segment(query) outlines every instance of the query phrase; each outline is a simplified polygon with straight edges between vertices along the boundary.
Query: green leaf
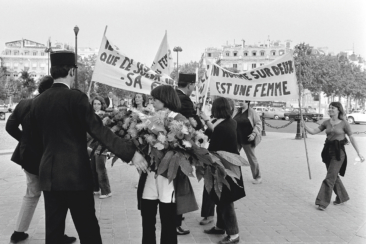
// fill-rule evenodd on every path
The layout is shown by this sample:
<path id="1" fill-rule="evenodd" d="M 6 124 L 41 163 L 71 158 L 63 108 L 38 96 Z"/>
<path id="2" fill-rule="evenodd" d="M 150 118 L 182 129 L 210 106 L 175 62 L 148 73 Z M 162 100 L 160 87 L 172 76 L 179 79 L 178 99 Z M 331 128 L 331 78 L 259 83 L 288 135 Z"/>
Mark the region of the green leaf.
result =
<path id="1" fill-rule="evenodd" d="M 210 167 L 206 167 L 204 175 L 204 182 L 205 188 L 208 193 L 210 193 L 213 187 L 213 183 L 214 183 L 213 179 L 213 175 Z"/>
<path id="2" fill-rule="evenodd" d="M 221 157 L 214 152 L 210 152 L 210 156 L 213 162 L 219 165 L 224 168 L 225 168 L 223 164 L 221 162 Z"/>
<path id="3" fill-rule="evenodd" d="M 174 151 L 168 151 L 163 158 L 158 166 L 158 169 L 157 174 L 160 175 L 162 174 L 168 169 L 169 165 L 170 162 L 174 154 Z"/>
<path id="4" fill-rule="evenodd" d="M 205 171 L 204 167 L 200 166 L 196 166 L 195 169 L 196 169 L 195 174 L 196 172 L 196 176 L 199 182 L 204 176 L 205 172 Z"/>
<path id="5" fill-rule="evenodd" d="M 114 159 L 113 157 L 111 165 L 113 168 L 114 163 L 119 159 L 117 156 L 114 156 Z"/>
<path id="6" fill-rule="evenodd" d="M 165 154 L 164 153 L 164 152 L 153 147 L 151 147 L 151 150 L 150 154 L 151 158 L 153 158 L 155 162 L 155 163 L 160 164 L 161 161 Z"/>
<path id="7" fill-rule="evenodd" d="M 179 153 L 175 153 L 177 154 L 174 154 L 169 165 L 168 172 L 168 177 L 169 183 L 175 179 L 177 174 L 177 172 L 179 168 Z"/>
<path id="8" fill-rule="evenodd" d="M 218 154 L 225 159 L 230 163 L 237 166 L 250 166 L 249 162 L 245 159 L 239 155 L 237 154 L 231 153 L 224 151 L 217 151 L 217 155 Z"/>
<path id="9" fill-rule="evenodd" d="M 194 147 L 192 147 L 194 156 L 197 158 L 198 162 L 202 165 L 211 165 L 213 162 L 211 158 L 208 150 L 204 148 Z"/>
<path id="10" fill-rule="evenodd" d="M 179 165 L 183 173 L 189 177 L 194 177 L 193 173 L 192 175 L 193 169 L 193 168 L 190 162 L 187 158 L 183 156 L 184 157 L 179 157 Z"/>

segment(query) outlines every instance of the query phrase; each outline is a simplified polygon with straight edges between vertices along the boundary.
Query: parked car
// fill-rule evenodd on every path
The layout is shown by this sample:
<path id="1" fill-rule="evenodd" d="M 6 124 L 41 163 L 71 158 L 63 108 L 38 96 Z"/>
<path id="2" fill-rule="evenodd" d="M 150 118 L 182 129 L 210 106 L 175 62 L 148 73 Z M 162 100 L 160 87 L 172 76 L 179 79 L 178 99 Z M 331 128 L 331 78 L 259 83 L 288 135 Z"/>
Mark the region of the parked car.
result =
<path id="1" fill-rule="evenodd" d="M 253 106 L 253 110 L 254 110 L 261 116 L 263 112 L 264 112 L 268 111 L 268 107 L 255 106 L 254 108 Z"/>
<path id="2" fill-rule="evenodd" d="M 364 110 L 358 110 L 360 111 L 355 111 L 352 113 L 347 115 L 347 119 L 350 124 L 354 124 L 352 123 L 358 124 L 362 122 L 366 123 L 366 114 Z"/>
<path id="3" fill-rule="evenodd" d="M 272 107 L 270 108 L 266 111 L 264 111 L 264 117 L 267 118 L 276 119 L 276 120 L 280 119 L 284 119 L 286 117 L 284 116 L 285 110 L 282 108 L 276 107 Z"/>
<path id="4" fill-rule="evenodd" d="M 303 117 L 305 121 L 315 121 L 322 120 L 323 118 L 323 114 L 321 114 L 314 112 L 310 111 L 306 108 L 303 108 L 302 111 Z M 284 113 L 285 120 L 295 119 L 299 118 L 300 114 L 300 110 L 299 108 L 295 108 L 290 112 L 288 112 Z"/>
<path id="5" fill-rule="evenodd" d="M 6 113 L 12 112 L 12 108 L 9 108 L 8 105 L 4 104 L 2 105 L 0 105 L 0 120 L 5 120 L 6 116 Z"/>

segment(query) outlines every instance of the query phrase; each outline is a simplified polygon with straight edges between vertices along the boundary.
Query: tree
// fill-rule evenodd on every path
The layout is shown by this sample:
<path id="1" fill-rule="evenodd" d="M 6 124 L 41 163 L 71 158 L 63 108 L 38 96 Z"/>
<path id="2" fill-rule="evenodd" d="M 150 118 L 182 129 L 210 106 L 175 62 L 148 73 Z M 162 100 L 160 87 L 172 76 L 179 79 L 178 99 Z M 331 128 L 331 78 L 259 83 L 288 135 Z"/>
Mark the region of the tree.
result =
<path id="1" fill-rule="evenodd" d="M 199 68 L 198 72 L 198 76 L 201 77 L 202 77 L 205 71 L 205 69 L 200 67 L 200 66 L 199 62 L 193 61 L 191 61 L 191 62 L 183 64 L 179 66 L 179 72 L 182 73 L 196 73 L 196 68 Z M 177 74 L 177 68 L 174 68 L 174 69 L 170 75 L 172 79 L 176 80 Z"/>
<path id="2" fill-rule="evenodd" d="M 20 90 L 20 94 L 18 94 L 22 100 L 23 99 L 30 98 L 35 90 L 37 89 L 37 86 L 34 80 L 30 75 L 27 70 L 23 70 L 21 71 L 21 75 L 18 79 L 18 80 L 21 85 Z"/>

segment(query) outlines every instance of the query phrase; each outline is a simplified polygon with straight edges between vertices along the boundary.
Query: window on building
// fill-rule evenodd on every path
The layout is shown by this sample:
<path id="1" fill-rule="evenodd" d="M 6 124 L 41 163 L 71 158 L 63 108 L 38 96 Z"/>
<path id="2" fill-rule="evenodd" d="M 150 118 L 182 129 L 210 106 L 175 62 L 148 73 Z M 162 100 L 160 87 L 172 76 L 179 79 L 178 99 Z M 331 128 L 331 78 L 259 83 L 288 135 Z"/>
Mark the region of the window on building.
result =
<path id="1" fill-rule="evenodd" d="M 279 55 L 284 55 L 284 50 L 280 50 L 279 53 Z"/>
<path id="2" fill-rule="evenodd" d="M 211 57 L 212 54 L 211 53 L 207 53 L 208 57 Z"/>
<path id="3" fill-rule="evenodd" d="M 46 54 L 43 52 L 41 52 L 41 56 L 44 56 Z"/>
<path id="4" fill-rule="evenodd" d="M 14 50 L 14 55 L 19 55 L 19 51 L 18 50 Z"/>
<path id="5" fill-rule="evenodd" d="M 265 56 L 265 51 L 261 51 L 260 54 L 261 56 Z"/>
<path id="6" fill-rule="evenodd" d="M 233 56 L 237 56 L 237 52 L 235 52 L 234 51 Z"/>
<path id="7" fill-rule="evenodd" d="M 271 51 L 271 55 L 274 56 L 276 55 L 276 51 Z"/>
<path id="8" fill-rule="evenodd" d="M 29 51 L 25 51 L 24 54 L 25 55 L 29 55 Z"/>
<path id="9" fill-rule="evenodd" d="M 263 66 L 264 64 L 265 63 L 260 63 L 260 66 Z"/>
<path id="10" fill-rule="evenodd" d="M 233 64 L 233 68 L 237 68 L 237 64 Z"/>
<path id="11" fill-rule="evenodd" d="M 253 69 L 256 68 L 256 63 L 253 63 L 252 66 Z"/>
<path id="12" fill-rule="evenodd" d="M 244 53 L 244 56 L 248 56 L 248 52 L 246 50 Z"/>
<path id="13" fill-rule="evenodd" d="M 207 69 L 211 68 L 209 67 L 211 66 L 207 65 Z"/>
<path id="14" fill-rule="evenodd" d="M 37 56 L 37 52 L 35 52 L 37 51 L 33 52 L 33 56 Z"/>
<path id="15" fill-rule="evenodd" d="M 253 51 L 252 54 L 252 56 L 256 56 L 257 52 L 256 54 L 256 51 Z"/>
<path id="16" fill-rule="evenodd" d="M 228 52 L 226 52 L 226 56 L 230 56 L 230 53 Z"/>

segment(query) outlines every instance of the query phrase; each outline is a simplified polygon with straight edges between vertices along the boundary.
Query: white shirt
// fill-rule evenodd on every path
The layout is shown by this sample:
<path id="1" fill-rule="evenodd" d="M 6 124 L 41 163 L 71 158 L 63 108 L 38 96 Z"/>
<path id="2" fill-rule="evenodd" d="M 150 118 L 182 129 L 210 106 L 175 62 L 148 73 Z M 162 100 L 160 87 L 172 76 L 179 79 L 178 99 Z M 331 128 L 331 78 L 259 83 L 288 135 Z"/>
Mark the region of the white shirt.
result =
<path id="1" fill-rule="evenodd" d="M 108 108 L 113 108 L 113 100 L 109 97 L 108 96 L 109 100 L 109 103 L 110 101 Z"/>
<path id="2" fill-rule="evenodd" d="M 65 85 L 70 89 L 70 86 L 68 84 L 61 82 L 54 82 L 54 84 L 58 84 L 56 83 L 60 84 L 64 84 Z"/>

